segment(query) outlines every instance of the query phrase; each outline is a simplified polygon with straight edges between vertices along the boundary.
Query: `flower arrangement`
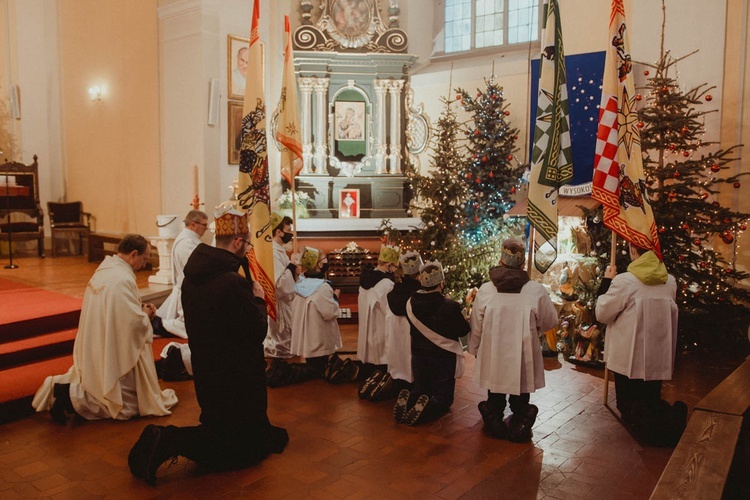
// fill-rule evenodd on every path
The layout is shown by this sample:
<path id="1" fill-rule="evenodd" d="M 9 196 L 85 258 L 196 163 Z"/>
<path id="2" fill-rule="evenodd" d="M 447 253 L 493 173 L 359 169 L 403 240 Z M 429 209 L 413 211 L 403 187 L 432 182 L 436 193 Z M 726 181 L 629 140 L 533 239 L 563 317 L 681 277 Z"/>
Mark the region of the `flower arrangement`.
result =
<path id="1" fill-rule="evenodd" d="M 296 216 L 298 219 L 305 218 L 309 218 L 308 207 L 312 200 L 306 192 L 302 191 L 295 191 Z M 277 211 L 280 215 L 292 217 L 292 194 L 290 190 L 285 190 L 276 201 Z"/>

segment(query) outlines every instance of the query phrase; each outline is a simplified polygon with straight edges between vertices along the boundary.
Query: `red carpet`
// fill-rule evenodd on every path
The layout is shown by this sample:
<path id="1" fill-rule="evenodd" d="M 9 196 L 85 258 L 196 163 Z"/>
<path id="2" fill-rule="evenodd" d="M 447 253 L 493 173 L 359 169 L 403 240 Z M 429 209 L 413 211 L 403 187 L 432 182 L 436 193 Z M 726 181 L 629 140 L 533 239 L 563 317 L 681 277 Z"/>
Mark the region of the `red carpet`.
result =
<path id="1" fill-rule="evenodd" d="M 0 311 L 0 342 L 8 342 L 40 334 L 76 327 L 79 319 L 82 300 L 57 293 L 36 288 L 0 278 L 0 303 L 2 307 Z"/>

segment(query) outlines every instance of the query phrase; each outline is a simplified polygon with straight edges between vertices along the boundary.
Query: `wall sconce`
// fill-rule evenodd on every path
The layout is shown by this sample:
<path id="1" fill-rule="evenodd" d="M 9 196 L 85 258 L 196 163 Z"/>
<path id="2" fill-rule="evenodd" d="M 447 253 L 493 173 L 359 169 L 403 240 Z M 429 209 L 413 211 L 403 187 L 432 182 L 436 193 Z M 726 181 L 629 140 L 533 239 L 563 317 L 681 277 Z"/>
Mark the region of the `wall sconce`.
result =
<path id="1" fill-rule="evenodd" d="M 96 102 L 101 100 L 102 96 L 102 88 L 99 86 L 93 86 L 88 88 L 88 91 L 89 97 L 92 102 Z"/>

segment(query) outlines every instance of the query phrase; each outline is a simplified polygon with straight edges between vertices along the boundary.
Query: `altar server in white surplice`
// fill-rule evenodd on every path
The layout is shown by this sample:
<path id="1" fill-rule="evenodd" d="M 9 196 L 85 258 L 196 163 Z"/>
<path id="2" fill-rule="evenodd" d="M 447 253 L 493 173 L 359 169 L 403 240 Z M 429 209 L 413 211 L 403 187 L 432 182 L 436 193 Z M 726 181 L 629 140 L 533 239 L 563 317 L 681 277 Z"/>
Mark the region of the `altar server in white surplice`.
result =
<path id="1" fill-rule="evenodd" d="M 178 402 L 173 389 L 160 390 L 152 349 L 153 334 L 150 319 L 157 309 L 151 304 L 142 304 L 136 282 L 135 272 L 146 264 L 150 256 L 150 246 L 142 235 L 128 234 L 120 241 L 116 255 L 107 256 L 88 283 L 84 298 L 73 354 L 74 364 L 66 374 L 48 377 L 37 392 L 32 403 L 38 412 L 50 410 L 53 420 L 63 424 L 75 413 L 87 419 L 111 418 L 125 420 L 141 415 L 161 416 L 170 414 L 169 409 Z"/>
<path id="2" fill-rule="evenodd" d="M 297 266 L 291 263 L 284 246 L 292 240 L 292 219 L 287 216 L 282 216 L 274 212 L 271 216 L 273 254 L 277 317 L 275 321 L 269 315 L 267 335 L 264 341 L 265 356 L 274 359 L 283 359 L 292 357 L 291 347 L 292 335 L 292 302 L 295 296 L 294 288 L 298 273 Z"/>
<path id="3" fill-rule="evenodd" d="M 361 271 L 358 299 L 358 316 L 359 314 L 357 358 L 365 364 L 364 373 L 385 373 L 386 360 L 385 347 L 385 315 L 388 307 L 387 302 L 387 295 L 392 289 L 394 285 L 394 274 L 399 262 L 399 248 L 387 245 L 382 245 L 380 251 L 376 268 L 366 267 Z"/>
<path id="4" fill-rule="evenodd" d="M 201 210 L 191 210 L 183 221 L 185 226 L 173 243 L 171 254 L 173 288 L 171 293 L 158 309 L 154 321 L 154 334 L 168 336 L 170 334 L 184 339 L 188 338 L 186 330 L 181 299 L 181 289 L 184 276 L 184 267 L 193 251 L 201 242 L 201 238 L 207 230 L 208 224 L 208 216 Z M 163 328 L 167 333 L 163 332 L 159 327 L 159 319 Z"/>
<path id="5" fill-rule="evenodd" d="M 491 268 L 489 272 L 490 281 L 483 284 L 478 291 L 471 313 L 471 334 L 468 346 L 468 352 L 477 356 L 473 377 L 481 387 L 488 390 L 488 400 L 479 403 L 479 410 L 490 433 L 496 437 L 509 439 L 516 442 L 524 442 L 531 439 L 531 430 L 538 412 L 538 407 L 529 404 L 530 393 L 545 386 L 543 361 L 539 337 L 541 333 L 558 325 L 558 316 L 546 290 L 541 284 L 531 281 L 523 267 L 525 255 L 525 248 L 522 240 L 510 239 L 503 242 L 499 267 Z M 513 417 L 508 428 L 502 420 L 506 404 L 508 396 Z"/>

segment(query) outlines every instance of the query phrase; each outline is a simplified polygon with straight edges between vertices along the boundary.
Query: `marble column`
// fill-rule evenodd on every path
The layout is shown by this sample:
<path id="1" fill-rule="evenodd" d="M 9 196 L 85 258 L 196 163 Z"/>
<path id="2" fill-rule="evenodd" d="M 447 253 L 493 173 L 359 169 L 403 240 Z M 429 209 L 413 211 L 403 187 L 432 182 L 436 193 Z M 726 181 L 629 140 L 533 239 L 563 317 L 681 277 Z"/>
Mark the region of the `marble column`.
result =
<path id="1" fill-rule="evenodd" d="M 315 123 L 316 131 L 314 149 L 314 158 L 315 174 L 327 175 L 327 162 L 328 158 L 327 141 L 327 118 L 328 114 L 327 97 L 329 85 L 329 80 L 326 78 L 315 78 L 314 88 L 316 100 L 315 115 Z"/>
<path id="2" fill-rule="evenodd" d="M 404 85 L 404 80 L 391 80 L 388 89 L 390 96 L 390 131 L 389 158 L 389 172 L 392 174 L 402 174 L 401 165 L 402 156 L 401 151 L 402 124 L 401 109 L 402 92 Z"/>
<path id="3" fill-rule="evenodd" d="M 173 285 L 172 278 L 171 251 L 175 239 L 174 237 L 151 237 L 149 238 L 151 245 L 157 248 L 159 259 L 159 268 L 157 273 L 148 277 L 148 282 L 169 285 Z"/>
<path id="4" fill-rule="evenodd" d="M 312 172 L 311 166 L 312 158 L 311 126 L 312 114 L 312 93 L 314 85 L 314 78 L 306 77 L 302 77 L 298 79 L 301 98 L 300 109 L 301 107 L 301 128 L 303 167 L 300 174 L 308 174 Z"/>
<path id="5" fill-rule="evenodd" d="M 386 174 L 386 159 L 387 147 L 385 142 L 386 130 L 386 94 L 388 90 L 389 80 L 374 80 L 374 88 L 376 97 L 375 108 L 375 143 L 374 147 L 375 151 L 374 157 L 375 165 L 375 174 Z"/>

